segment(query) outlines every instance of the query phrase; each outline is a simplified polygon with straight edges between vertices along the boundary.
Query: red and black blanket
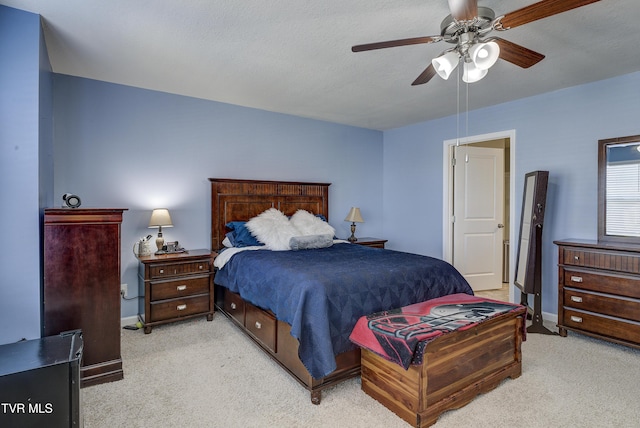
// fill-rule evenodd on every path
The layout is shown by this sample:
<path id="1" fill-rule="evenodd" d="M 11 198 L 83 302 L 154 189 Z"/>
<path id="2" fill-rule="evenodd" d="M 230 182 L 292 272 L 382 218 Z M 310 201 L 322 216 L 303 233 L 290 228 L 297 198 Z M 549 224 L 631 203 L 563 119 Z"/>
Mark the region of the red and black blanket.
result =
<path id="1" fill-rule="evenodd" d="M 350 340 L 359 346 L 365 348 L 390 361 L 402 365 L 406 370 L 412 364 L 421 364 L 425 347 L 429 342 L 442 335 L 458 330 L 466 330 L 486 320 L 508 312 L 517 312 L 526 313 L 526 306 L 483 298 L 461 293 L 440 297 L 393 310 L 380 312 L 361 317 L 357 322 L 350 336 Z"/>

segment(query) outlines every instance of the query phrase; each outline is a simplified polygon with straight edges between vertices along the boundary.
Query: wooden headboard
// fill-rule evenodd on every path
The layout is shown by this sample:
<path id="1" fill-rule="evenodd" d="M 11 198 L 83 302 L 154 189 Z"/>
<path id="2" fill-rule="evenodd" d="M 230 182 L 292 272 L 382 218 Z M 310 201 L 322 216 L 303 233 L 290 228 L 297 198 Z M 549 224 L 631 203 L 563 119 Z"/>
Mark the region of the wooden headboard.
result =
<path id="1" fill-rule="evenodd" d="M 323 214 L 328 220 L 328 188 L 331 183 L 315 183 L 226 179 L 209 178 L 211 185 L 211 250 L 217 250 L 221 248 L 227 230 L 225 226 L 229 221 L 246 221 L 266 210 L 273 207 L 278 209 L 287 215 L 292 215 L 300 208 L 316 214 Z"/>

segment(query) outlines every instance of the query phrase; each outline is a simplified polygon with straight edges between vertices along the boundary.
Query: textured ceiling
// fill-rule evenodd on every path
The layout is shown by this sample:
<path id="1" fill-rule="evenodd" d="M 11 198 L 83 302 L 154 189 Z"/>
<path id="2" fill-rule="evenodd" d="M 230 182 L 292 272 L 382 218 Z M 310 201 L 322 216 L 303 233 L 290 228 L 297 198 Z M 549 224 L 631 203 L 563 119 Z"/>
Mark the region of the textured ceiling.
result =
<path id="1" fill-rule="evenodd" d="M 381 41 L 439 34 L 441 21 L 449 14 L 447 0 L 325 0 L 319 1 L 241 0 L 0 0 L 0 4 L 40 14 L 43 18 L 47 47 L 54 72 L 362 127 L 384 130 L 454 114 L 458 109 L 456 71 L 447 82 L 436 76 L 427 84 L 412 87 L 411 83 L 427 66 L 432 58 L 451 46 L 444 42 L 354 53 L 350 49 L 352 45 Z M 526 70 L 500 59 L 483 80 L 468 86 L 468 108 L 473 109 L 633 72 L 640 70 L 638 19 L 640 15 L 640 0 L 603 0 L 593 4 L 496 34 L 547 56 L 543 61 Z M 531 4 L 533 0 L 478 0 L 479 5 L 491 8 L 500 15 Z M 467 106 L 466 84 L 460 83 L 461 105 Z"/>

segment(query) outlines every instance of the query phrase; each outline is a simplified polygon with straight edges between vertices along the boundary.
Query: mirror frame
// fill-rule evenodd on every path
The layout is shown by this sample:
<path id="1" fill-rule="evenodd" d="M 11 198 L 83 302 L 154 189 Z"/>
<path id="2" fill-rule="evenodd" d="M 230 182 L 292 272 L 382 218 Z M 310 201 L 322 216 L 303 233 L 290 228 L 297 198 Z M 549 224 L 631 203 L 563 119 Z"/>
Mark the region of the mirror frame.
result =
<path id="1" fill-rule="evenodd" d="M 534 171 L 525 174 L 520 228 L 517 251 L 514 283 L 523 293 L 540 295 L 541 291 L 541 271 L 542 231 L 546 206 L 546 199 L 549 171 Z M 525 223 L 529 224 L 528 230 L 525 230 Z M 532 203 L 527 208 L 527 199 Z"/>
<path id="2" fill-rule="evenodd" d="M 640 135 L 629 136 L 599 140 L 598 143 L 598 241 L 605 243 L 625 243 L 640 244 L 640 238 L 631 236 L 611 235 L 606 233 L 606 158 L 607 148 L 619 144 L 626 144 L 636 142 L 640 142 Z"/>

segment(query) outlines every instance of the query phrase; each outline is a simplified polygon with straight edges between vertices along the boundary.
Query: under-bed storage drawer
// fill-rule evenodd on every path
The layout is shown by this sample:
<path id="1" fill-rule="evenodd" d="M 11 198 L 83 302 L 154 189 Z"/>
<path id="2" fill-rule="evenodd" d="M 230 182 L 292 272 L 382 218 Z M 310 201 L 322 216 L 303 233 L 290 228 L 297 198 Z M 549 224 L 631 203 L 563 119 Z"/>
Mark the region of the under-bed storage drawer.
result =
<path id="1" fill-rule="evenodd" d="M 224 310 L 243 326 L 245 325 L 245 304 L 241 297 L 237 294 L 227 290 L 228 289 L 223 288 L 224 292 Z"/>
<path id="2" fill-rule="evenodd" d="M 247 303 L 245 307 L 245 326 L 250 333 L 272 351 L 277 353 L 276 344 L 276 334 L 277 330 L 275 317 L 269 313 Z"/>

